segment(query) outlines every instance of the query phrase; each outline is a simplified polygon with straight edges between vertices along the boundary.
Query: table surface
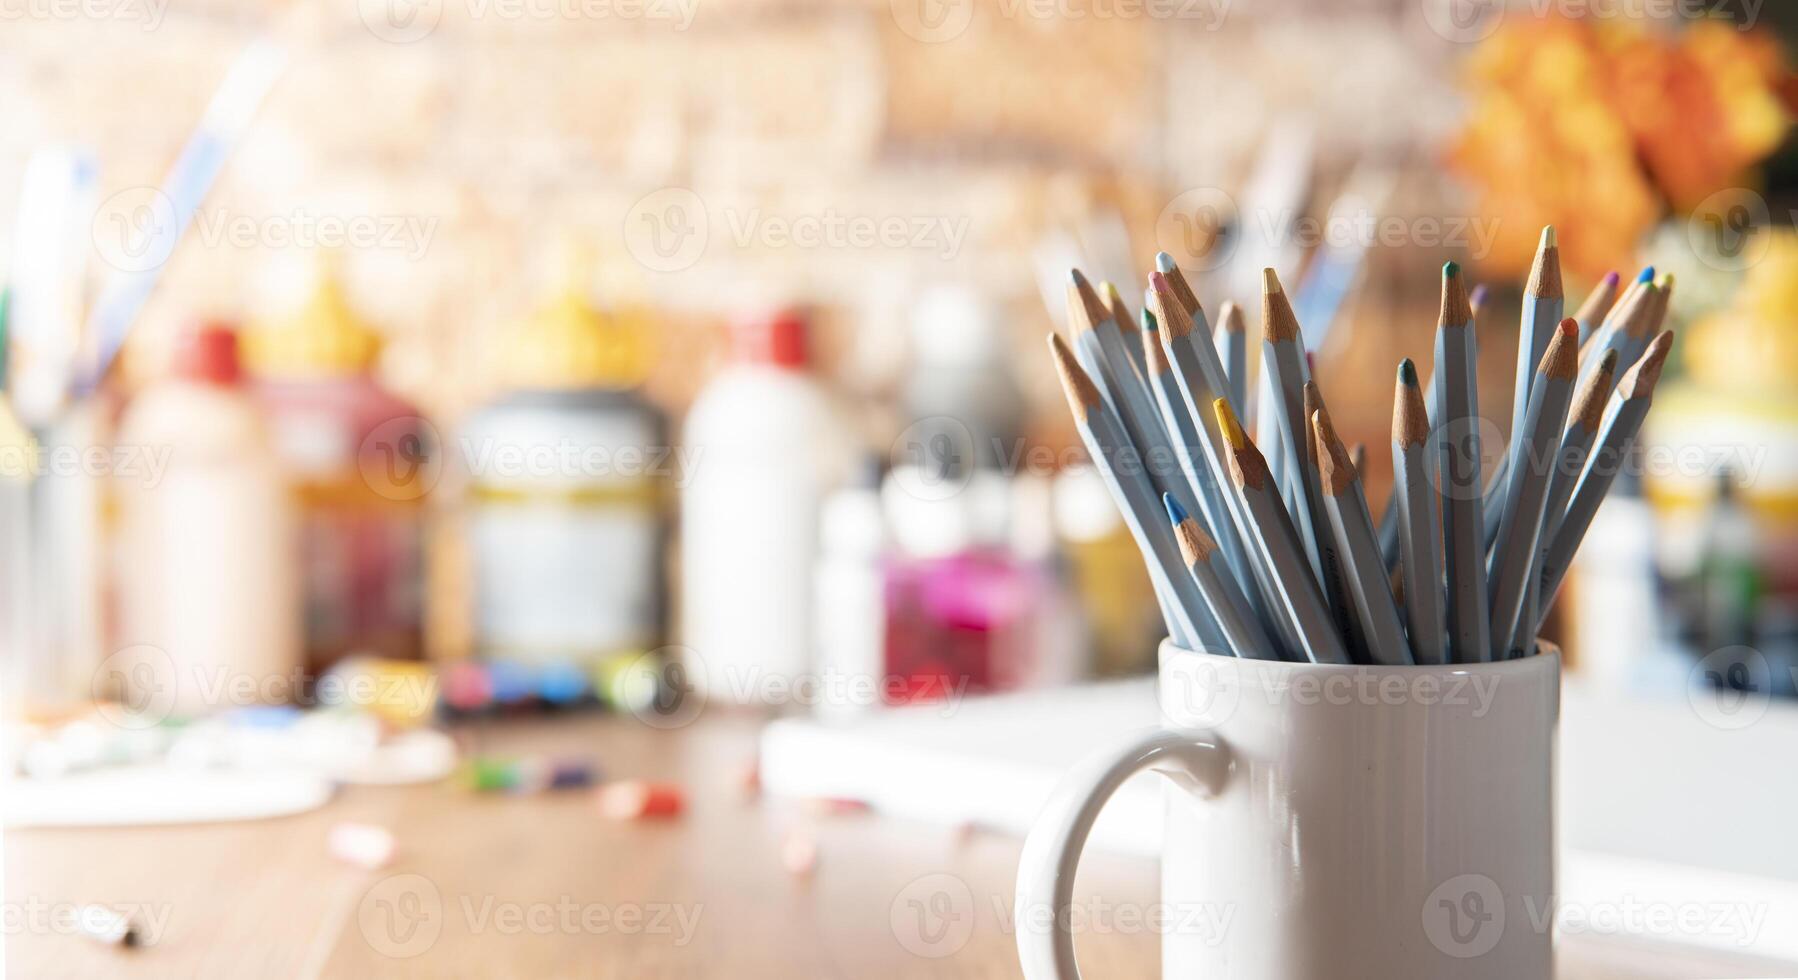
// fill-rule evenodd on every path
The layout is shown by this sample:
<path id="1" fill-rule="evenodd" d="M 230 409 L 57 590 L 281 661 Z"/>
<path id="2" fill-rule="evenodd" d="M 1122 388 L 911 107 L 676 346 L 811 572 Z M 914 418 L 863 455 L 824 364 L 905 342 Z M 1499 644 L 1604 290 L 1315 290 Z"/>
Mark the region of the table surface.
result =
<path id="1" fill-rule="evenodd" d="M 476 795 L 449 783 L 398 788 L 352 787 L 318 812 L 258 822 L 169 828 L 18 831 L 6 834 L 6 960 L 12 977 L 410 977 L 480 978 L 641 977 L 1014 977 L 1018 973 L 1008 924 L 1018 840 L 995 835 L 967 834 L 865 813 L 824 813 L 800 802 L 752 798 L 741 778 L 755 751 L 755 720 L 716 714 L 676 733 L 649 729 L 628 719 L 600 717 L 488 724 L 459 733 L 481 752 L 589 754 L 613 777 L 676 780 L 688 788 L 688 809 L 678 820 L 617 824 L 600 819 L 587 792 L 523 797 Z M 1157 937 L 1127 911 L 1156 902 L 1156 869 L 1152 861 L 1097 855 L 1084 862 L 1077 895 L 1117 910 L 1114 927 L 1081 936 L 1080 955 L 1088 977 L 1151 977 L 1157 968 Z M 1561 977 L 1596 980 L 1779 975 L 1762 965 L 1612 941 L 1585 940 L 1560 949 Z M 88 902 L 137 908 L 152 942 L 141 948 L 120 950 L 69 933 L 50 912 Z M 326 831 L 341 819 L 374 822 L 396 829 L 400 851 L 389 868 L 366 872 L 328 858 Z M 796 877 L 781 857 L 794 841 L 816 844 L 814 873 Z"/>

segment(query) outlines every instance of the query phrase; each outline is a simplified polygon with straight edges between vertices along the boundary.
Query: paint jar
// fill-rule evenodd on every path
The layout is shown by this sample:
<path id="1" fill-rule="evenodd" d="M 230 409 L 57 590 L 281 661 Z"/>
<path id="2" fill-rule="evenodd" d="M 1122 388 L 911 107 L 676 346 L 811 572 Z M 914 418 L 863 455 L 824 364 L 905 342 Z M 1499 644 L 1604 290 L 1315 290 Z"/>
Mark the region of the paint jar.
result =
<path id="1" fill-rule="evenodd" d="M 120 645 L 105 676 L 121 679 L 127 704 L 166 715 L 189 716 L 224 707 L 291 700 L 300 663 L 300 623 L 296 530 L 290 493 L 272 449 L 264 417 L 242 382 L 235 332 L 224 324 L 207 324 L 184 337 L 170 375 L 137 393 L 120 424 L 119 444 L 166 453 L 167 464 L 156 480 L 123 479 L 116 482 L 119 522 Z"/>
<path id="2" fill-rule="evenodd" d="M 315 677 L 351 653 L 414 661 L 423 657 L 425 498 L 438 471 L 431 463 L 431 428 L 414 405 L 384 389 L 374 375 L 383 339 L 349 307 L 335 278 L 320 275 L 311 296 L 290 316 L 266 324 L 246 337 L 250 363 L 256 375 L 255 392 L 268 417 L 273 443 L 293 491 L 301 530 L 301 578 L 303 583 L 306 668 Z"/>
<path id="3" fill-rule="evenodd" d="M 676 467 L 663 414 L 635 389 L 649 372 L 650 356 L 647 334 L 635 319 L 600 314 L 580 290 L 571 287 L 508 340 L 503 370 L 508 392 L 473 414 L 462 429 L 454 456 L 466 479 L 467 534 L 471 554 L 473 655 L 488 661 L 533 665 L 568 663 L 590 668 L 607 658 L 633 657 L 660 645 L 665 623 L 666 495 Z"/>

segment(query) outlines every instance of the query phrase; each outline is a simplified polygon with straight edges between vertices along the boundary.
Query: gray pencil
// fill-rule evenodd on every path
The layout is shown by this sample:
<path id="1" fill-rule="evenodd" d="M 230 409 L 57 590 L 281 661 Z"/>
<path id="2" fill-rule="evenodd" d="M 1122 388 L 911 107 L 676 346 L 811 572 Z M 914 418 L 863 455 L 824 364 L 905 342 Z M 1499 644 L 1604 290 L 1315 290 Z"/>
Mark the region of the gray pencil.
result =
<path id="1" fill-rule="evenodd" d="M 1580 342 L 1582 350 L 1589 339 L 1611 308 L 1617 297 L 1620 281 L 1619 274 L 1613 271 L 1607 274 L 1587 297 L 1574 315 L 1580 326 Z"/>
<path id="2" fill-rule="evenodd" d="M 1199 432 L 1191 414 L 1186 411 L 1178 380 L 1168 362 L 1166 353 L 1158 338 L 1159 323 L 1150 311 L 1144 309 L 1142 318 L 1147 375 L 1163 422 L 1174 437 L 1174 451 L 1187 478 L 1198 490 L 1199 509 L 1207 529 L 1222 528 L 1235 529 L 1235 517 L 1226 507 L 1224 492 L 1218 487 L 1216 470 L 1206 458 L 1209 454 L 1204 436 Z M 1231 567 L 1231 576 L 1252 588 L 1250 573 L 1246 568 L 1239 574 Z M 1250 613 L 1259 616 L 1259 610 L 1251 605 Z"/>
<path id="3" fill-rule="evenodd" d="M 1182 573 L 1177 544 L 1159 514 L 1158 495 L 1154 494 L 1143 471 L 1129 461 L 1133 451 L 1118 419 L 1104 403 L 1101 393 L 1061 336 L 1051 335 L 1048 342 L 1071 410 L 1094 465 L 1107 484 L 1141 550 L 1151 579 L 1162 597 L 1170 638 L 1188 649 L 1222 652 L 1227 645 L 1188 575 Z"/>
<path id="4" fill-rule="evenodd" d="M 1523 297 L 1515 375 L 1511 443 L 1507 456 L 1514 469 L 1523 444 L 1522 440 L 1531 391 L 1544 355 L 1563 318 L 1564 296 L 1556 236 L 1553 226 L 1546 226 L 1543 230 Z M 1569 353 L 1577 356 L 1577 347 Z"/>
<path id="5" fill-rule="evenodd" d="M 1347 582 L 1350 572 L 1345 566 L 1338 539 L 1331 531 L 1321 485 L 1321 445 L 1315 437 L 1310 420 L 1316 413 L 1325 409 L 1320 389 L 1314 381 L 1307 379 L 1303 391 L 1303 409 L 1308 428 L 1300 466 L 1320 485 L 1317 511 L 1313 516 L 1317 537 L 1319 566 L 1325 597 L 1338 628 L 1355 660 L 1364 659 L 1369 639 L 1355 610 L 1355 601 Z"/>
<path id="6" fill-rule="evenodd" d="M 1246 333 L 1246 323 L 1240 307 L 1234 301 L 1225 301 L 1220 308 L 1220 323 L 1216 338 L 1227 381 L 1229 398 L 1234 409 L 1241 417 L 1246 411 L 1246 397 L 1248 377 Z"/>
<path id="7" fill-rule="evenodd" d="M 1446 632 L 1439 535 L 1435 498 L 1431 488 L 1426 446 L 1430 426 L 1414 363 L 1406 358 L 1399 367 L 1394 400 L 1392 439 L 1394 474 L 1395 521 L 1401 544 L 1400 572 L 1411 647 L 1418 664 L 1446 664 Z"/>
<path id="8" fill-rule="evenodd" d="M 1156 501 L 1162 492 L 1171 492 L 1185 506 L 1198 510 L 1195 490 L 1179 470 L 1169 431 L 1163 425 L 1146 383 L 1127 354 L 1121 330 L 1084 276 L 1077 270 L 1071 271 L 1068 297 L 1070 325 L 1073 329 L 1080 361 L 1124 424 L 1124 428 L 1148 467 Z"/>
<path id="9" fill-rule="evenodd" d="M 1525 417 L 1513 440 L 1515 450 L 1507 487 L 1502 495 L 1503 515 L 1497 543 L 1490 560 L 1488 583 L 1492 649 L 1501 660 L 1512 654 L 1512 641 L 1527 610 L 1528 581 L 1542 527 L 1547 486 L 1577 374 L 1577 320 L 1564 318 L 1538 365 Z"/>
<path id="10" fill-rule="evenodd" d="M 1471 315 L 1459 267 L 1451 261 L 1443 266 L 1442 302 L 1436 342 L 1436 386 L 1443 412 L 1432 440 L 1442 498 L 1442 521 L 1447 589 L 1446 614 L 1452 662 L 1463 663 L 1485 662 L 1491 660 L 1482 519 L 1481 454 Z"/>
<path id="11" fill-rule="evenodd" d="M 1207 331 L 1200 326 L 1203 310 L 1186 305 L 1183 277 L 1176 271 L 1169 273 L 1158 271 L 1150 274 L 1148 300 L 1154 306 L 1159 322 L 1159 337 L 1189 419 L 1195 423 L 1204 441 L 1203 458 L 1215 478 L 1209 485 L 1216 493 L 1215 509 L 1199 508 L 1208 516 L 1219 517 L 1207 528 L 1224 550 L 1228 567 L 1250 593 L 1249 598 L 1258 615 L 1296 649 L 1297 635 L 1282 629 L 1283 620 L 1276 615 L 1270 572 L 1253 558 L 1248 541 L 1247 519 L 1228 484 L 1227 448 L 1209 406 L 1212 399 L 1223 396 L 1227 386 Z"/>
<path id="12" fill-rule="evenodd" d="M 1617 386 L 1600 427 L 1597 445 L 1573 491 L 1569 506 L 1544 554 L 1540 574 L 1540 595 L 1545 598 L 1538 613 L 1539 620 L 1556 594 L 1572 558 L 1611 485 L 1627 459 L 1646 414 L 1673 339 L 1672 332 L 1664 332 L 1655 338 L 1637 365 L 1624 374 Z"/>
<path id="13" fill-rule="evenodd" d="M 1580 379 L 1582 383 L 1607 351 L 1614 350 L 1619 353 L 1618 372 L 1626 371 L 1641 354 L 1652 334 L 1650 330 L 1655 319 L 1659 288 L 1652 280 L 1653 268 L 1647 268 L 1629 287 L 1609 312 L 1582 351 Z"/>
<path id="14" fill-rule="evenodd" d="M 1368 658 L 1374 663 L 1386 666 L 1415 664 L 1374 538 L 1371 519 L 1355 464 L 1333 428 L 1327 409 L 1320 406 L 1309 419 L 1318 462 L 1325 514 L 1336 543 L 1339 572 L 1357 615 Z"/>
<path id="15" fill-rule="evenodd" d="M 1124 340 L 1125 351 L 1139 376 L 1148 381 L 1144 344 L 1153 340 L 1142 336 L 1136 320 L 1125 305 L 1121 294 L 1113 283 L 1106 281 L 1101 284 L 1102 298 L 1108 314 L 1119 327 Z"/>
<path id="16" fill-rule="evenodd" d="M 1618 356 L 1615 350 L 1604 353 L 1597 369 L 1582 382 L 1572 401 L 1567 426 L 1554 460 L 1545 496 L 1543 521 L 1532 557 L 1523 615 L 1508 646 L 1512 649 L 1525 649 L 1539 626 L 1541 602 L 1541 570 L 1546 550 L 1562 522 L 1570 495 L 1583 468 L 1595 437 L 1600 427 L 1613 383 Z"/>
<path id="17" fill-rule="evenodd" d="M 1320 580 L 1328 576 L 1320 558 L 1319 527 L 1322 510 L 1316 473 L 1304 465 L 1308 426 L 1305 417 L 1303 388 L 1307 377 L 1301 333 L 1293 310 L 1274 270 L 1269 268 L 1263 270 L 1263 366 L 1273 387 L 1274 403 L 1280 423 L 1281 438 L 1288 451 L 1287 461 L 1297 472 L 1294 497 L 1290 509 L 1311 567 Z"/>
<path id="18" fill-rule="evenodd" d="M 1346 664 L 1351 662 L 1328 612 L 1323 594 L 1305 559 L 1295 531 L 1273 483 L 1263 455 L 1248 438 L 1224 397 L 1212 401 L 1219 426 L 1231 448 L 1231 482 L 1251 519 L 1252 535 L 1262 558 L 1271 569 L 1280 600 L 1307 658 L 1316 663 Z"/>
<path id="19" fill-rule="evenodd" d="M 1281 651 L 1247 605 L 1246 599 L 1231 576 L 1219 565 L 1216 542 L 1193 519 L 1182 512 L 1170 496 L 1163 500 L 1173 525 L 1184 563 L 1228 641 L 1240 658 L 1281 659 Z"/>

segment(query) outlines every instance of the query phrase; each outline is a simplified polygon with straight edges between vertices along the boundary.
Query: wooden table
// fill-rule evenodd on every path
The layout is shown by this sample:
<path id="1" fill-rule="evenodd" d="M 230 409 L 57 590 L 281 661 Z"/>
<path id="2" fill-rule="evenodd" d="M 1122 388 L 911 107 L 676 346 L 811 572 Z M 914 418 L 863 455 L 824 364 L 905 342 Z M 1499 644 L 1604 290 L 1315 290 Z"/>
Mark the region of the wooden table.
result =
<path id="1" fill-rule="evenodd" d="M 622 825 L 601 820 L 586 792 L 526 797 L 476 796 L 454 785 L 348 789 L 321 812 L 254 823 L 152 829 L 21 831 L 6 835 L 7 966 L 14 979 L 127 977 L 741 978 L 1012 977 L 1018 974 L 1008 924 L 1018 841 L 1000 836 L 967 835 L 864 813 L 826 815 L 799 803 L 749 798 L 738 777 L 755 753 L 755 721 L 713 714 L 680 732 L 655 731 L 628 719 L 597 717 L 488 725 L 470 735 L 482 752 L 592 754 L 613 778 L 648 777 L 681 781 L 688 789 L 688 813 L 676 820 Z M 1153 862 L 1096 855 L 1083 868 L 1078 895 L 1111 924 L 1081 936 L 1080 951 L 1088 977 L 1154 977 L 1158 939 L 1139 919 L 1157 896 Z M 1669 951 L 1590 942 L 1562 948 L 1561 975 L 1581 980 L 1774 975 L 1751 964 L 1705 961 Z M 152 943 L 134 951 L 107 947 L 67 932 L 50 913 L 87 902 L 137 907 Z M 376 822 L 397 830 L 401 851 L 393 866 L 372 872 L 344 866 L 325 854 L 326 830 L 340 819 Z M 783 866 L 783 845 L 796 836 L 817 843 L 816 873 L 797 877 Z"/>

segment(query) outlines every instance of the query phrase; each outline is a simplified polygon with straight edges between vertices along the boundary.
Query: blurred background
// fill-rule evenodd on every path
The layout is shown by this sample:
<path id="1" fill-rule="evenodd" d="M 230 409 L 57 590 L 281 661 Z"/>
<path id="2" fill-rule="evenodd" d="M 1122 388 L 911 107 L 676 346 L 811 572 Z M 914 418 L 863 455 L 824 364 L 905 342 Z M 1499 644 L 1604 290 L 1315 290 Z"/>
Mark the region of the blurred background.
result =
<path id="1" fill-rule="evenodd" d="M 1593 711 L 1568 729 L 1567 836 L 1640 859 L 1798 883 L 1779 762 L 1798 746 L 1798 387 L 1798 158 L 1791 150 L 1793 11 L 1761 3 L 1127 0 L 398 0 L 241 4 L 183 0 L 12 0 L 0 12 L 0 267 L 7 281 L 0 461 L 0 635 L 14 827 L 61 828 L 7 836 L 8 887 L 106 904 L 67 878 L 93 847 L 133 854 L 164 827 L 352 806 L 377 855 L 408 836 L 367 783 L 450 802 L 579 787 L 609 816 L 674 815 L 726 768 L 780 796 L 957 827 L 1026 824 L 1040 797 L 949 806 L 1005 725 L 981 720 L 976 696 L 1122 678 L 1109 696 L 1142 710 L 1161 622 L 1132 539 L 1083 453 L 1041 343 L 1066 325 L 1066 274 L 1078 266 L 1134 316 L 1157 251 L 1181 265 L 1216 324 L 1225 301 L 1241 303 L 1256 364 L 1262 267 L 1285 279 L 1345 440 L 1364 444 L 1375 514 L 1389 491 L 1392 368 L 1431 353 L 1440 263 L 1457 260 L 1484 289 L 1478 315 L 1490 460 L 1504 445 L 1521 291 L 1543 225 L 1556 226 L 1570 314 L 1608 273 L 1673 275 L 1676 354 L 1637 456 L 1595 525 L 1549 625 Z M 816 820 L 781 823 L 770 850 L 798 878 L 819 860 Z M 12 945 L 41 976 L 68 953 L 26 929 Z M 899 778 L 901 750 L 935 738 L 946 762 Z M 1673 780 L 1616 769 L 1620 753 L 1681 763 Z M 333 948 L 327 973 L 367 968 L 358 951 Z M 1734 951 L 1798 959 L 1798 948 L 1755 941 Z M 1073 718 L 1039 700 L 1019 718 Z"/>

